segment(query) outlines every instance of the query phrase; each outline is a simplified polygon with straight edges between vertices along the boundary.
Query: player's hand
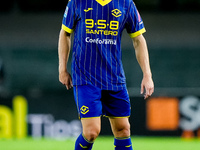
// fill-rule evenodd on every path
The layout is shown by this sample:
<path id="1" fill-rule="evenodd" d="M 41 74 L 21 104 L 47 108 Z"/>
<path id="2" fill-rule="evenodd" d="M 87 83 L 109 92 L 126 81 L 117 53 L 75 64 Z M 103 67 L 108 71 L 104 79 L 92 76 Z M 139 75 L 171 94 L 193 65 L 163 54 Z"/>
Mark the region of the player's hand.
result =
<path id="1" fill-rule="evenodd" d="M 65 71 L 61 72 L 59 72 L 59 80 L 62 84 L 66 86 L 67 90 L 71 89 L 73 87 L 71 75 L 67 72 Z"/>
<path id="2" fill-rule="evenodd" d="M 153 81 L 151 77 L 143 77 L 143 79 L 141 85 L 141 94 L 144 94 L 144 99 L 146 99 L 152 95 L 154 91 L 154 85 Z"/>

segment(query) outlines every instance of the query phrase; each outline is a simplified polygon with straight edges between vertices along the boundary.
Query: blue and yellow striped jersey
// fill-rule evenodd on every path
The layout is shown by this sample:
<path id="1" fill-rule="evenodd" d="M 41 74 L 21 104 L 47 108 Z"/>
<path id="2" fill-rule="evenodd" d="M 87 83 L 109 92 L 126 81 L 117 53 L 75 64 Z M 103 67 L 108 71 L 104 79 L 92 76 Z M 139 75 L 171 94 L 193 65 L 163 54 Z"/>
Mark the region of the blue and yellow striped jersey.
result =
<path id="1" fill-rule="evenodd" d="M 125 76 L 122 64 L 121 57 L 121 37 L 123 29 L 126 29 L 129 34 L 131 38 L 133 38 L 145 32 L 144 24 L 133 1 L 131 0 L 73 0 L 69 1 L 64 14 L 62 27 L 66 32 L 70 33 L 74 32 L 74 41 L 72 59 L 72 79 L 74 85 L 79 85 L 92 84 L 102 89 L 109 90 L 118 90 L 123 89 L 126 85 Z"/>

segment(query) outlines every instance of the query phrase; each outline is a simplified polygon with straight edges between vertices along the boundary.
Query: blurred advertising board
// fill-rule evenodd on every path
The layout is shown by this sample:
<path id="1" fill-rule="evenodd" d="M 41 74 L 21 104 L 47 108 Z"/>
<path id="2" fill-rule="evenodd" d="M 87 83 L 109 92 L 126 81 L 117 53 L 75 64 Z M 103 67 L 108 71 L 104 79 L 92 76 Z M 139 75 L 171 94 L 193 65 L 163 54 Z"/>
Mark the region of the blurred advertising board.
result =
<path id="1" fill-rule="evenodd" d="M 176 98 L 163 97 L 153 98 L 149 99 L 146 104 L 146 126 L 148 130 L 153 131 L 176 131 L 181 130 L 181 136 L 185 138 L 191 138 L 195 136 L 200 137 L 200 100 L 198 97 L 192 96 L 184 96 L 186 97 Z"/>
<path id="2" fill-rule="evenodd" d="M 80 121 L 77 114 L 76 106 L 74 101 L 72 91 L 68 94 L 58 94 L 60 95 L 50 94 L 39 97 L 35 97 L 15 96 L 11 99 L 0 99 L 0 138 L 24 138 L 28 136 L 36 138 L 47 138 L 64 139 L 78 136 L 82 129 Z M 186 96 L 184 97 L 153 97 L 145 100 L 141 97 L 131 97 L 132 113 L 130 119 L 132 135 L 153 136 L 181 136 L 185 138 L 200 137 L 200 98 L 195 96 Z M 107 118 L 102 117 L 102 128 L 101 135 L 110 135 L 112 134 L 109 123 Z"/>

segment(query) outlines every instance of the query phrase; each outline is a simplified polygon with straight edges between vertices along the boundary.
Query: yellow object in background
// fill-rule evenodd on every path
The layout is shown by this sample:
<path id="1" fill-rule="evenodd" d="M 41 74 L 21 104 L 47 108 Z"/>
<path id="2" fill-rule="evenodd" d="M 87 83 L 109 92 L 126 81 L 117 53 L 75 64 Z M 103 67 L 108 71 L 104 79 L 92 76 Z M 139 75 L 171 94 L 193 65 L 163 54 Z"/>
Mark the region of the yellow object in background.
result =
<path id="1" fill-rule="evenodd" d="M 0 138 L 12 138 L 13 130 L 12 126 L 13 122 L 13 115 L 11 109 L 6 106 L 0 105 Z"/>
<path id="2" fill-rule="evenodd" d="M 14 126 L 15 124 L 14 129 L 16 138 L 25 138 L 27 135 L 27 123 L 26 119 L 27 113 L 27 103 L 26 99 L 22 96 L 16 96 L 16 98 L 15 96 L 13 100 L 14 122 Z"/>
<path id="3" fill-rule="evenodd" d="M 17 96 L 13 98 L 13 113 L 12 111 L 9 107 L 2 105 L 0 105 L 0 138 L 11 138 L 15 137 L 18 138 L 18 139 L 27 137 L 27 123 L 26 119 L 27 115 L 27 100 L 22 96 Z"/>

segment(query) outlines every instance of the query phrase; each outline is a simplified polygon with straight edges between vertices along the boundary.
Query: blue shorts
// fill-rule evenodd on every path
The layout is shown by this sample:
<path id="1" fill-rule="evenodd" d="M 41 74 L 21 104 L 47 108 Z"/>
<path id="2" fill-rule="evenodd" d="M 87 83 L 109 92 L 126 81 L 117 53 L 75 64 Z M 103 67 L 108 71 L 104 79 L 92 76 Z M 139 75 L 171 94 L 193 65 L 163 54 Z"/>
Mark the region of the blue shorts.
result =
<path id="1" fill-rule="evenodd" d="M 120 117 L 129 117 L 130 115 L 131 110 L 130 101 L 127 89 L 126 88 L 122 90 L 119 91 L 103 90 L 99 88 L 89 84 L 87 85 L 78 85 L 74 86 L 74 95 L 79 115 L 80 118 L 92 118 L 99 117 L 102 115 L 104 116 L 117 118 Z"/>

